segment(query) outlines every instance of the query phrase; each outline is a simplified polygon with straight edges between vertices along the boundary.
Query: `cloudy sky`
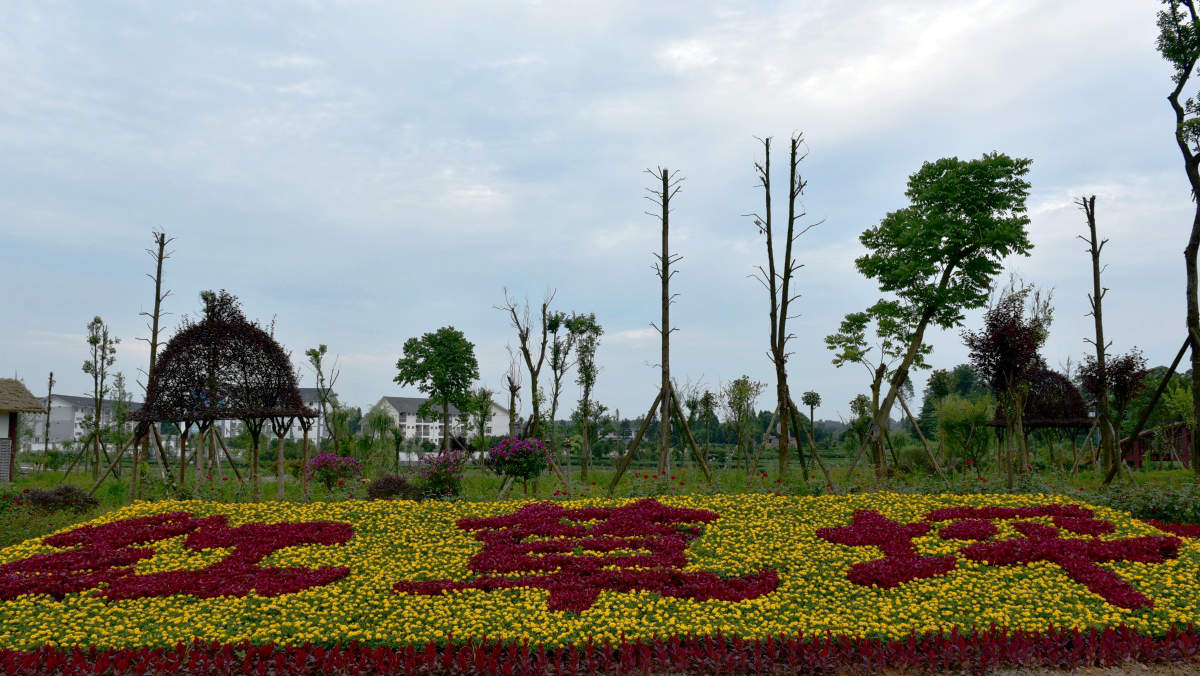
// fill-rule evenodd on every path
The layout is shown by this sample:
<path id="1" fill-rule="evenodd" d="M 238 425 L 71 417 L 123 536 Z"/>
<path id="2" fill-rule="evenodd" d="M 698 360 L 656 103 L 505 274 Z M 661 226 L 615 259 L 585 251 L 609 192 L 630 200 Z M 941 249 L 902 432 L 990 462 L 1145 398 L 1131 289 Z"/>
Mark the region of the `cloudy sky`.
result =
<path id="1" fill-rule="evenodd" d="M 1057 312 L 1045 353 L 1052 366 L 1085 353 L 1090 263 L 1077 236 L 1085 226 L 1073 198 L 1094 192 L 1105 248 L 1107 332 L 1118 352 L 1139 345 L 1153 364 L 1169 363 L 1183 336 L 1183 260 L 1192 209 L 1166 101 L 1170 71 L 1154 50 L 1156 3 L 1121 0 L 914 0 L 910 2 L 455 2 L 432 5 L 390 2 L 227 3 L 13 2 L 0 3 L 0 169 L 0 374 L 20 376 L 38 394 L 52 369 L 63 393 L 87 392 L 85 324 L 99 314 L 122 339 L 116 368 L 133 375 L 147 360 L 142 317 L 152 300 L 145 249 L 155 228 L 176 237 L 167 271 L 169 326 L 197 311 L 199 290 L 224 287 L 240 297 L 248 316 L 270 322 L 298 365 L 304 349 L 325 342 L 340 358 L 342 399 L 365 408 L 385 394 L 410 394 L 391 382 L 404 340 L 452 324 L 474 341 L 484 384 L 501 391 L 513 332 L 500 310 L 504 289 L 535 302 L 550 288 L 561 310 L 595 312 L 605 329 L 596 397 L 628 418 L 642 414 L 656 392 L 658 286 L 650 266 L 660 231 L 645 211 L 646 167 L 666 166 L 686 177 L 672 221 L 672 248 L 684 257 L 674 282 L 672 369 L 679 380 L 714 387 L 743 373 L 769 382 L 767 297 L 748 275 L 766 254 L 747 213 L 762 204 L 752 173 L 760 136 L 804 133 L 810 154 L 803 164 L 808 218 L 825 221 L 801 240 L 792 390 L 816 389 L 825 399 L 818 417 L 836 418 L 867 382 L 862 369 L 834 368 L 822 340 L 846 313 L 864 308 L 879 295 L 854 269 L 859 233 L 904 204 L 905 180 L 926 160 L 994 151 L 1030 158 L 1032 256 L 1009 261 L 1010 269 L 1054 291 Z M 967 357 L 957 331 L 933 333 L 933 365 L 950 368 Z"/>

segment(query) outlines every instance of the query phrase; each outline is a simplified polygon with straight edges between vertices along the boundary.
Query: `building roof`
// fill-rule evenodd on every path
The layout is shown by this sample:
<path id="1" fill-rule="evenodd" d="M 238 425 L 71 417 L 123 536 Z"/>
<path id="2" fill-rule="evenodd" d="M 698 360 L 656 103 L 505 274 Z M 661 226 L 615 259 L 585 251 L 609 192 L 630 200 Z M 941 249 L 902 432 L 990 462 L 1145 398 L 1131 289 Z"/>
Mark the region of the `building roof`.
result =
<path id="1" fill-rule="evenodd" d="M 0 378 L 0 411 L 17 412 L 44 413 L 45 409 L 41 402 L 17 379 Z"/>
<path id="2" fill-rule="evenodd" d="M 428 399 L 423 397 L 401 397 L 385 396 L 381 398 L 390 405 L 399 413 L 417 414 L 418 410 Z M 449 408 L 449 411 L 452 416 L 456 416 L 460 413 L 452 403 Z M 492 405 L 505 413 L 509 413 L 507 409 L 494 402 Z"/>
<path id="3" fill-rule="evenodd" d="M 304 404 L 309 405 L 319 404 L 319 399 L 318 388 L 312 387 L 299 387 L 297 389 Z M 337 392 L 329 391 L 329 399 L 333 402 L 338 402 Z"/>
<path id="4" fill-rule="evenodd" d="M 94 403 L 94 399 L 90 396 L 64 395 L 64 394 L 52 394 L 52 399 L 58 399 L 66 402 L 77 408 L 92 410 Z M 111 399 L 102 399 L 101 404 L 102 411 L 110 411 L 117 402 L 117 400 Z M 130 412 L 140 410 L 142 403 L 130 401 L 128 409 Z M 39 404 L 44 401 L 44 397 L 38 398 Z M 38 410 L 44 413 L 44 408 Z"/>

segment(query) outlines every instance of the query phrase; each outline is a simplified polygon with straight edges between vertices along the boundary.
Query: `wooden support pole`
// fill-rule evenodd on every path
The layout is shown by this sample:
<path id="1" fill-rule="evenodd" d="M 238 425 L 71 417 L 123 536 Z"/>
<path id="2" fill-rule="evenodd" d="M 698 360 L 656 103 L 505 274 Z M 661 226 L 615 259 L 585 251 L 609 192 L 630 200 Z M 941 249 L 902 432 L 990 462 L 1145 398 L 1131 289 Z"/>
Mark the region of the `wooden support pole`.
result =
<path id="1" fill-rule="evenodd" d="M 1185 353 L 1191 344 L 1190 336 L 1183 343 L 1167 372 L 1163 377 L 1142 414 L 1129 438 L 1136 439 L 1149 419 L 1159 399 L 1165 390 L 1176 370 Z M 1115 462 L 1103 480 L 1103 485 L 1108 485 L 1113 479 L 1119 466 Z M 1123 460 L 1123 452 L 1118 441 L 1117 455 Z"/>
<path id="2" fill-rule="evenodd" d="M 627 468 L 643 436 L 647 430 L 654 413 L 658 408 L 663 396 L 663 391 L 660 389 L 640 427 L 626 452 L 618 461 L 615 473 L 608 487 L 608 492 L 611 497 L 618 482 Z"/>
<path id="3" fill-rule="evenodd" d="M 301 475 L 303 497 L 306 502 L 309 500 L 309 478 L 307 468 L 309 444 L 309 437 L 308 437 L 310 425 L 306 424 L 302 421 L 302 427 L 303 433 Z"/>
<path id="4" fill-rule="evenodd" d="M 836 491 L 837 487 L 835 482 L 823 459 L 819 453 L 812 434 L 809 428 L 801 424 L 801 417 L 798 409 L 794 402 L 789 397 L 788 402 L 794 426 L 803 431 L 810 448 L 811 455 L 818 465 L 832 490 Z M 799 439 L 797 436 L 797 444 L 799 447 Z"/>
<path id="5" fill-rule="evenodd" d="M 929 458 L 936 473 L 943 482 L 948 482 L 948 479 L 941 469 L 937 459 L 930 448 L 927 440 L 907 405 L 903 396 L 898 393 L 897 398 L 903 410 L 908 417 Z"/>
<path id="6" fill-rule="evenodd" d="M 151 435 L 154 441 L 157 452 L 156 457 L 163 483 L 169 486 L 172 484 L 171 474 L 169 471 L 169 460 L 166 454 L 165 447 L 158 430 L 158 425 L 152 422 L 151 429 Z"/>
<path id="7" fill-rule="evenodd" d="M 705 476 L 707 484 L 712 485 L 712 475 L 706 459 L 700 451 L 691 432 L 690 428 L 679 404 L 679 399 L 673 385 L 668 385 L 671 391 L 669 399 L 675 414 L 678 420 L 684 436 L 692 452 Z"/>
<path id="8" fill-rule="evenodd" d="M 215 436 L 217 441 L 240 484 L 244 485 L 245 481 L 240 474 L 234 461 L 223 440 L 223 438 L 218 432 Z"/>
<path id="9" fill-rule="evenodd" d="M 93 495 L 107 477 L 110 472 L 116 476 L 114 471 L 115 467 L 122 457 L 125 452 L 130 446 L 135 445 L 136 437 L 125 443 L 115 455 L 106 468 L 100 474 L 98 479 L 88 492 L 89 496 Z"/>

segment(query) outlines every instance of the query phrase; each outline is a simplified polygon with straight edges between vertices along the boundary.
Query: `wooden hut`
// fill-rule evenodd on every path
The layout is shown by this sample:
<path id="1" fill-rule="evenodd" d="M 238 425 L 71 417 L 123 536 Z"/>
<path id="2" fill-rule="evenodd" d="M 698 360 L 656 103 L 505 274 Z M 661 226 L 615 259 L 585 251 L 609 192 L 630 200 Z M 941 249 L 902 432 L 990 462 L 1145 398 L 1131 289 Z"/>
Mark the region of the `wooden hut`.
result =
<path id="1" fill-rule="evenodd" d="M 17 379 L 0 379 L 0 435 L 7 434 L 0 437 L 0 484 L 11 482 L 16 473 L 16 456 L 20 413 L 46 413 L 40 401 Z"/>

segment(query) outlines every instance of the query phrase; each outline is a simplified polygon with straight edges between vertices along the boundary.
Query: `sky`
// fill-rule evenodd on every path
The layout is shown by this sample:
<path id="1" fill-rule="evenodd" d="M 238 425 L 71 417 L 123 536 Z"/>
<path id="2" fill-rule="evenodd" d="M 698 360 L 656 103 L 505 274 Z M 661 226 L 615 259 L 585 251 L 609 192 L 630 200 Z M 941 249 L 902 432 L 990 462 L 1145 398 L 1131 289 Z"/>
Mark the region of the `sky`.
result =
<path id="1" fill-rule="evenodd" d="M 107 3 L 0 2 L 0 187 L 0 375 L 20 377 L 40 397 L 53 369 L 59 393 L 90 394 L 85 326 L 98 314 L 121 339 L 115 368 L 133 377 L 148 361 L 144 312 L 153 304 L 151 231 L 162 229 L 175 239 L 165 272 L 168 338 L 181 317 L 198 315 L 200 290 L 225 288 L 240 298 L 247 316 L 269 323 L 310 387 L 303 351 L 324 342 L 338 359 L 341 401 L 367 409 L 383 395 L 418 395 L 392 382 L 405 339 L 454 325 L 475 344 L 483 384 L 501 394 L 515 332 L 500 309 L 506 291 L 535 305 L 552 289 L 556 310 L 594 313 L 604 329 L 594 398 L 627 417 L 642 416 L 657 392 L 659 285 L 651 266 L 661 231 L 646 202 L 647 168 L 665 166 L 685 177 L 672 214 L 671 246 L 683 258 L 673 282 L 671 370 L 678 382 L 714 389 L 743 374 L 770 384 L 768 295 L 749 275 L 767 254 L 747 213 L 763 208 L 752 167 L 762 156 L 757 137 L 775 136 L 779 167 L 790 133 L 804 133 L 805 223 L 822 222 L 798 242 L 791 390 L 822 394 L 818 418 L 838 419 L 870 381 L 862 368 L 833 366 L 823 340 L 846 314 L 870 306 L 880 294 L 855 268 L 860 233 L 903 205 L 906 179 L 926 161 L 998 151 L 1031 159 L 1030 256 L 1006 260 L 1006 270 L 1053 292 L 1057 312 L 1043 354 L 1055 368 L 1088 352 L 1091 263 L 1079 236 L 1087 227 L 1074 199 L 1095 193 L 1104 251 L 1104 316 L 1113 351 L 1141 347 L 1151 364 L 1169 364 L 1184 336 L 1184 249 L 1193 212 L 1168 105 L 1170 70 L 1154 49 L 1156 3 L 1121 0 L 924 0 L 908 2 L 479 2 Z M 946 369 L 967 360 L 959 329 L 930 332 L 932 366 Z M 579 395 L 572 371 L 562 399 L 568 412 Z M 967 314 L 962 329 L 980 326 L 977 311 Z"/>

